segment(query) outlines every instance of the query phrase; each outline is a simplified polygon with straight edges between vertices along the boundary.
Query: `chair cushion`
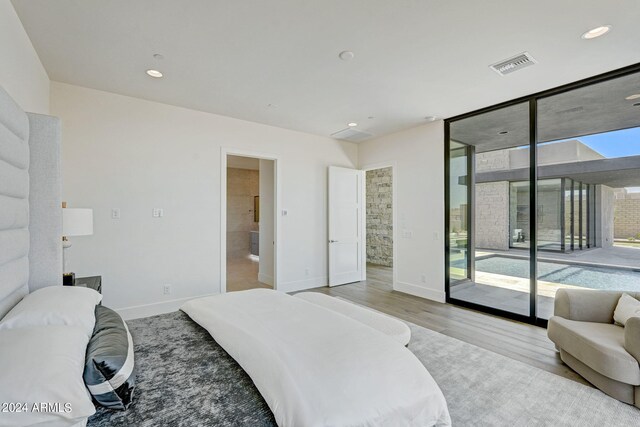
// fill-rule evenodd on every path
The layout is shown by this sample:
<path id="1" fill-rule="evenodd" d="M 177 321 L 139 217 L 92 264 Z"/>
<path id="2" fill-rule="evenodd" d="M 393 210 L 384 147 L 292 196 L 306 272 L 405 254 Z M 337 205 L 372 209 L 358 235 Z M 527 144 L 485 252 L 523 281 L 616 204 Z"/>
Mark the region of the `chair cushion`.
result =
<path id="1" fill-rule="evenodd" d="M 607 377 L 630 385 L 640 385 L 640 367 L 638 361 L 624 349 L 624 328 L 613 324 L 586 322 L 569 320 L 558 316 L 553 316 L 548 322 L 548 336 L 557 346 L 594 370 Z"/>
<path id="2" fill-rule="evenodd" d="M 629 318 L 634 317 L 640 316 L 640 301 L 633 297 L 625 293 L 623 293 L 618 302 L 613 315 L 614 321 L 616 325 L 624 326 Z"/>

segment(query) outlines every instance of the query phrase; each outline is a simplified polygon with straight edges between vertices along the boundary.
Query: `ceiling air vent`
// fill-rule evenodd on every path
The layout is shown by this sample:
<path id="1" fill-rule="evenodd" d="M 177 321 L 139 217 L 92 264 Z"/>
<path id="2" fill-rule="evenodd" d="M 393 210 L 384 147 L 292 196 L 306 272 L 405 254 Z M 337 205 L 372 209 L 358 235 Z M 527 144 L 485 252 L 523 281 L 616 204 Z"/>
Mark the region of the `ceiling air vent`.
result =
<path id="1" fill-rule="evenodd" d="M 490 68 L 499 74 L 503 76 L 514 72 L 526 67 L 533 65 L 537 62 L 527 51 L 522 53 L 510 58 L 491 65 L 490 64 Z"/>
<path id="2" fill-rule="evenodd" d="M 342 130 L 335 133 L 331 134 L 331 137 L 336 138 L 334 139 L 344 140 L 352 142 L 361 142 L 366 140 L 372 137 L 373 135 L 368 133 L 353 129 L 354 128 L 347 128 Z"/>

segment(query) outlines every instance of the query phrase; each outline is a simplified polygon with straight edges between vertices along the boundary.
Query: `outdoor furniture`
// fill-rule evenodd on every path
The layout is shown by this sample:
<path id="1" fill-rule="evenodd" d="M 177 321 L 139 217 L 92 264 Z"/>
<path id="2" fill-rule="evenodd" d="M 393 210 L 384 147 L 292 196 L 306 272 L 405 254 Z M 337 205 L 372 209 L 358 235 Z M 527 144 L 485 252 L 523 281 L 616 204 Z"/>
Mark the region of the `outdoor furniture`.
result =
<path id="1" fill-rule="evenodd" d="M 555 296 L 554 315 L 548 321 L 548 336 L 555 344 L 563 361 L 592 384 L 607 394 L 621 401 L 640 407 L 640 317 L 633 317 L 628 320 L 625 327 L 614 324 L 613 314 L 619 299 L 624 292 L 571 289 L 559 289 Z M 625 292 L 636 299 L 640 299 L 640 293 Z"/>
<path id="2" fill-rule="evenodd" d="M 513 241 L 516 242 L 525 242 L 525 237 L 523 231 L 523 229 L 514 229 Z"/>

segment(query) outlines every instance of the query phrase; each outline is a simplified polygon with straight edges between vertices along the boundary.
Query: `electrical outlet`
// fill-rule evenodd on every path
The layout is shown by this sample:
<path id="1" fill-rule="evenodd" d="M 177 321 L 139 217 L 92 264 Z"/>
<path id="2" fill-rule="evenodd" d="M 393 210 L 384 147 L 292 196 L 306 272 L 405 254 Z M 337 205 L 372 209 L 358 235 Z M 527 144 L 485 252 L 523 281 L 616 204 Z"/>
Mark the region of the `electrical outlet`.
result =
<path id="1" fill-rule="evenodd" d="M 426 275 L 422 274 L 424 275 L 421 275 L 421 281 L 422 283 L 426 283 L 427 282 Z"/>
<path id="2" fill-rule="evenodd" d="M 152 212 L 152 216 L 155 218 L 158 218 L 163 217 L 163 209 L 159 208 L 154 208 Z"/>
<path id="3" fill-rule="evenodd" d="M 305 276 L 309 276 L 310 272 L 310 271 L 307 267 L 305 270 Z"/>
<path id="4" fill-rule="evenodd" d="M 111 218 L 114 219 L 119 219 L 121 218 L 120 209 L 118 208 L 112 208 L 111 213 Z"/>
<path id="5" fill-rule="evenodd" d="M 171 285 L 169 284 L 165 284 L 163 287 L 163 291 L 164 295 L 170 295 L 171 293 Z"/>

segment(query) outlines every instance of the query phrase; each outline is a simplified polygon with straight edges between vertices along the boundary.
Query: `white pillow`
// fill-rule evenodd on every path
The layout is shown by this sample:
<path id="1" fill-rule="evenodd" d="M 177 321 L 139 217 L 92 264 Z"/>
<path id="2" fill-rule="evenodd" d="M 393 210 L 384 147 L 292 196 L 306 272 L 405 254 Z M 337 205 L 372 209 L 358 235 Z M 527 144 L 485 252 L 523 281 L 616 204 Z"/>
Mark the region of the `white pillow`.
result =
<path id="1" fill-rule="evenodd" d="M 23 328 L 33 326 L 64 325 L 81 327 L 89 338 L 92 334 L 95 323 L 95 306 L 102 300 L 102 295 L 90 288 L 70 286 L 51 286 L 34 291 L 23 298 L 0 322 L 0 330 L 5 329 Z"/>
<path id="2" fill-rule="evenodd" d="M 85 354 L 88 338 L 82 328 L 66 326 L 48 326 L 0 330 L 0 365 L 2 369 L 0 376 L 0 404 L 14 405 L 0 413 L 0 426 L 24 426 L 42 423 L 48 427 L 65 427 L 80 423 L 96 411 L 83 380 L 83 373 L 85 362 Z"/>
<path id="3" fill-rule="evenodd" d="M 639 301 L 627 294 L 623 293 L 619 300 L 614 313 L 614 320 L 616 324 L 624 326 L 630 317 L 640 316 L 640 301 Z"/>

